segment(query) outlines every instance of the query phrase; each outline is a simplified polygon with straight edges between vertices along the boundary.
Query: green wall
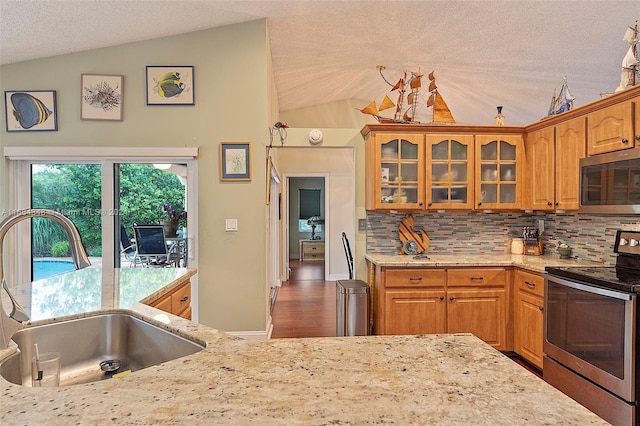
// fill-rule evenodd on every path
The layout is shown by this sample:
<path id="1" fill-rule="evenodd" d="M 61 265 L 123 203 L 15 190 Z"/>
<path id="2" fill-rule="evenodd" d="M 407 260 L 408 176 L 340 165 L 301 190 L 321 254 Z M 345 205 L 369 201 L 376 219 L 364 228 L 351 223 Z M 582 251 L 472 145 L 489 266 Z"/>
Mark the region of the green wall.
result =
<path id="1" fill-rule="evenodd" d="M 169 37 L 14 64 L 0 66 L 0 85 L 3 95 L 5 90 L 56 90 L 58 99 L 58 132 L 5 132 L 4 103 L 2 101 L 2 130 L 0 134 L 0 146 L 199 147 L 199 191 L 198 198 L 199 244 L 199 321 L 225 331 L 264 331 L 266 326 L 266 274 L 265 173 L 264 150 L 276 100 L 271 98 L 273 84 L 270 72 L 270 61 L 266 22 L 262 20 Z M 82 73 L 124 75 L 124 118 L 122 122 L 80 121 L 80 77 Z M 145 95 L 145 65 L 194 65 L 195 106 L 146 106 Z M 221 141 L 252 142 L 252 182 L 244 183 L 223 183 L 219 181 L 218 148 Z M 0 163 L 0 210 L 7 207 L 8 192 L 7 160 Z M 239 232 L 224 232 L 225 218 L 238 218 Z"/>

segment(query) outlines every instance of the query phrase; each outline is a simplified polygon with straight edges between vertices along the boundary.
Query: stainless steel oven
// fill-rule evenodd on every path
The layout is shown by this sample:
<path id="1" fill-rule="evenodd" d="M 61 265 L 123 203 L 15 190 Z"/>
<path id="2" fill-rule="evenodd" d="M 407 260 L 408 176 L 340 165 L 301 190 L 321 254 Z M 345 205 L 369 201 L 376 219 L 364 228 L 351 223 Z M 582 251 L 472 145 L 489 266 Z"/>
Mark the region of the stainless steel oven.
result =
<path id="1" fill-rule="evenodd" d="M 613 424 L 628 425 L 638 424 L 637 406 L 640 382 L 638 378 L 640 371 L 638 364 L 638 294 L 640 290 L 640 232 L 618 231 L 614 248 L 619 257 L 615 267 L 592 267 L 546 268 L 544 364 L 543 371 L 544 379 Z"/>

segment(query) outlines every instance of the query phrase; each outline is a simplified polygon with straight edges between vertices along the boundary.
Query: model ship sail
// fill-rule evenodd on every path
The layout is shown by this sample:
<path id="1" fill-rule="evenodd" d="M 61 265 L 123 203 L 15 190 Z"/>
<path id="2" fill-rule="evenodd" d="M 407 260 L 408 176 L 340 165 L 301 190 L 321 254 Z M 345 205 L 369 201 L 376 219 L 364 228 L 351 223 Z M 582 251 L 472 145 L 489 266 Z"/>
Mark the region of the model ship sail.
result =
<path id="1" fill-rule="evenodd" d="M 640 70 L 639 63 L 637 46 L 638 44 L 638 25 L 636 20 L 635 27 L 628 27 L 623 38 L 623 40 L 628 42 L 630 45 L 629 49 L 623 59 L 622 63 L 621 80 L 619 85 L 614 92 L 618 92 L 623 90 L 638 83 L 638 71 Z"/>
<path id="2" fill-rule="evenodd" d="M 555 89 L 548 112 L 548 116 L 559 114 L 570 110 L 573 106 L 573 102 L 575 98 L 569 90 L 566 77 L 564 77 L 561 86 L 559 94 L 556 96 Z"/>
<path id="3" fill-rule="evenodd" d="M 429 87 L 426 94 L 423 94 L 422 81 L 423 74 L 415 72 L 405 71 L 395 84 L 386 79 L 383 73 L 384 67 L 380 65 L 376 67 L 384 81 L 391 87 L 390 92 L 397 92 L 397 100 L 395 104 L 387 94 L 378 107 L 374 101 L 360 110 L 364 114 L 373 115 L 380 123 L 419 123 L 418 116 L 420 108 L 424 106 L 431 108 L 433 114 L 432 123 L 453 123 L 455 121 L 446 103 L 439 93 L 436 86 L 433 72 L 430 73 L 428 77 L 430 81 Z M 385 117 L 379 114 L 381 111 L 396 107 L 393 118 Z"/>

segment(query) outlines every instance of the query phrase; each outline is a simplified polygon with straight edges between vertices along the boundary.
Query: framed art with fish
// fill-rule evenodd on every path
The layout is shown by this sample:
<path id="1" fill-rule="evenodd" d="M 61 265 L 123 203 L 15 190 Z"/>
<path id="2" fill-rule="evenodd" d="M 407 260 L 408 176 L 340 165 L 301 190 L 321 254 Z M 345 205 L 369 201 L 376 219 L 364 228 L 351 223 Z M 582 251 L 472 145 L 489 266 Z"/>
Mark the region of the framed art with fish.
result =
<path id="1" fill-rule="evenodd" d="M 102 120 L 123 121 L 123 82 L 124 76 L 120 75 L 109 75 L 81 74 L 81 120 Z"/>
<path id="2" fill-rule="evenodd" d="M 5 114 L 6 128 L 7 132 L 30 131 L 57 131 L 57 117 L 56 94 L 56 90 L 35 90 L 31 91 L 5 91 Z"/>
<path id="3" fill-rule="evenodd" d="M 147 99 L 147 105 L 194 105 L 194 66 L 146 66 L 146 73 Z"/>

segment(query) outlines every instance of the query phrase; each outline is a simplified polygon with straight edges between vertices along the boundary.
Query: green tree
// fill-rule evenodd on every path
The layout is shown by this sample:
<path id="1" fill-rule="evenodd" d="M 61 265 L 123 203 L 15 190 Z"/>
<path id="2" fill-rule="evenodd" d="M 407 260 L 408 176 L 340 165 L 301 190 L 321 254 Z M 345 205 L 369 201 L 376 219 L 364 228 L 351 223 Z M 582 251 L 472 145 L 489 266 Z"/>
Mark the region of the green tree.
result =
<path id="1" fill-rule="evenodd" d="M 32 175 L 32 207 L 37 208 L 46 208 L 56 210 L 71 218 L 81 234 L 83 242 L 89 253 L 99 253 L 101 248 L 101 225 L 102 215 L 106 213 L 101 210 L 101 166 L 96 164 L 49 165 Z M 180 209 L 184 206 L 185 189 L 179 178 L 175 175 L 146 164 L 120 164 L 120 220 L 131 238 L 133 223 L 159 223 L 164 217 L 163 205 L 168 203 Z M 67 240 L 67 236 L 58 224 L 48 219 L 33 219 L 33 248 L 34 256 L 50 255 L 52 245 L 59 241 Z"/>

